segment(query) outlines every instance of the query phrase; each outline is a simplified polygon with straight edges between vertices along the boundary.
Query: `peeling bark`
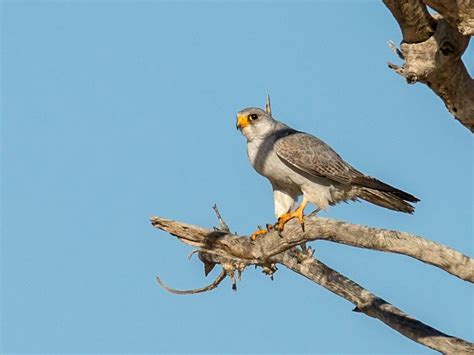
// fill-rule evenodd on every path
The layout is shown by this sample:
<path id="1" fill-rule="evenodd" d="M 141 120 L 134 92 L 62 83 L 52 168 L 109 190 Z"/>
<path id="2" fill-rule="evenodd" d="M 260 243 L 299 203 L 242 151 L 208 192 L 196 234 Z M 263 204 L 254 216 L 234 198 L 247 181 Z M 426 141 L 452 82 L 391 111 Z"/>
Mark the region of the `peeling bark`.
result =
<path id="1" fill-rule="evenodd" d="M 469 43 L 469 28 L 474 20 L 473 1 L 438 0 L 426 2 L 440 11 L 441 15 L 446 14 L 446 19 L 439 15 L 432 17 L 428 12 L 425 4 L 420 0 L 384 0 L 385 4 L 395 17 L 401 28 L 403 39 L 400 47 L 399 56 L 405 61 L 401 67 L 389 62 L 389 67 L 406 79 L 408 83 L 422 82 L 429 87 L 442 99 L 450 113 L 462 124 L 472 132 L 474 132 L 474 81 L 469 74 L 461 58 Z M 458 31 L 460 26 L 463 28 L 462 32 Z M 454 7 L 459 5 L 458 10 L 454 10 Z M 457 17 L 452 17 L 455 12 Z"/>
<path id="2" fill-rule="evenodd" d="M 361 286 L 315 259 L 311 248 L 300 250 L 294 247 L 308 241 L 320 239 L 359 247 L 403 254 L 441 268 L 465 280 L 474 282 L 474 260 L 452 249 L 416 236 L 406 233 L 360 226 L 324 218 L 305 217 L 305 232 L 301 231 L 298 223 L 291 221 L 286 225 L 282 239 L 275 231 L 253 242 L 250 238 L 231 234 L 218 213 L 219 223 L 224 229 L 208 229 L 158 217 L 151 217 L 152 225 L 175 236 L 184 243 L 198 248 L 201 261 L 203 261 L 206 275 L 216 264 L 222 265 L 223 271 L 211 285 L 196 290 L 180 291 L 164 286 L 170 292 L 181 294 L 189 294 L 206 291 L 217 287 L 225 274 L 232 279 L 233 289 L 236 289 L 234 272 L 241 273 L 249 265 L 261 266 L 264 273 L 272 277 L 277 269 L 275 264 L 281 264 L 342 297 L 355 305 L 354 311 L 363 313 L 379 320 L 408 338 L 437 351 L 448 354 L 474 354 L 474 344 L 453 336 L 447 335 L 413 318 L 389 303 L 366 290 Z"/>

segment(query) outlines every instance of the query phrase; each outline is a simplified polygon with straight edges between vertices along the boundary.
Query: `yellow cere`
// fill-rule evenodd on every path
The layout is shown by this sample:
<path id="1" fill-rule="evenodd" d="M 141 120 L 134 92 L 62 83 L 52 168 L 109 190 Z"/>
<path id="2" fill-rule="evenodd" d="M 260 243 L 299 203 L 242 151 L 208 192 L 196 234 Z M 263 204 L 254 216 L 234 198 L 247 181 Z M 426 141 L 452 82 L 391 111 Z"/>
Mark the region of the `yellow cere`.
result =
<path id="1" fill-rule="evenodd" d="M 237 115 L 237 127 L 240 129 L 242 129 L 246 127 L 250 124 L 248 117 L 243 115 Z"/>

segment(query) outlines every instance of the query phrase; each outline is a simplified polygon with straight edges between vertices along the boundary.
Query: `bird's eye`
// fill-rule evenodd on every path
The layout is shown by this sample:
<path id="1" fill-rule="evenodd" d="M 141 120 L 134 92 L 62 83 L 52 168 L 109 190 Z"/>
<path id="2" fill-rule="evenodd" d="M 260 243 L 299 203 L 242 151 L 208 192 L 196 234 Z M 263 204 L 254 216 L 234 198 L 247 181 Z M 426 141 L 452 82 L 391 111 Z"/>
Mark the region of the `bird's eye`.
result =
<path id="1" fill-rule="evenodd" d="M 256 114 L 251 114 L 248 116 L 249 120 L 254 120 L 258 119 L 258 115 Z"/>

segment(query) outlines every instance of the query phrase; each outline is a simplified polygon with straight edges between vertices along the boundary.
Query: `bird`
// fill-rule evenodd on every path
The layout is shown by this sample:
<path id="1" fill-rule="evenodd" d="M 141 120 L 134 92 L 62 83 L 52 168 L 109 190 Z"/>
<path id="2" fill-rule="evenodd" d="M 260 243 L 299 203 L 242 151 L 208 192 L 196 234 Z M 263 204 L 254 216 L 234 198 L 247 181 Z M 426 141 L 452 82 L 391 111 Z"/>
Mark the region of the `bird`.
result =
<path id="1" fill-rule="evenodd" d="M 417 197 L 363 173 L 353 167 L 325 142 L 311 134 L 296 130 L 272 117 L 269 95 L 267 99 L 265 110 L 255 107 L 245 108 L 237 113 L 236 127 L 247 140 L 247 154 L 251 164 L 256 171 L 270 181 L 273 190 L 274 202 L 274 211 L 278 222 L 273 225 L 268 224 L 266 229 L 261 228 L 251 235 L 252 240 L 267 233 L 274 228 L 281 234 L 286 223 L 292 219 L 296 218 L 304 231 L 304 211 L 309 202 L 316 207 L 316 211 L 324 210 L 331 206 L 341 202 L 363 200 L 391 210 L 412 214 L 415 209 L 412 204 L 420 201 Z M 302 195 L 301 202 L 298 207 L 294 206 Z"/>

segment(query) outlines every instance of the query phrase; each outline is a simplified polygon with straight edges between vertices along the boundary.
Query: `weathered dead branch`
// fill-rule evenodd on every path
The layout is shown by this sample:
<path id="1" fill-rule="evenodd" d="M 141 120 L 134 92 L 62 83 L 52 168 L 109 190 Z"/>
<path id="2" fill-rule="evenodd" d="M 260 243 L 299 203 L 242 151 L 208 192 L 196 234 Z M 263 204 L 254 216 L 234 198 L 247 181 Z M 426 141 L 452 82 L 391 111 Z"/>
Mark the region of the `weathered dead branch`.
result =
<path id="1" fill-rule="evenodd" d="M 225 270 L 223 269 L 216 279 L 210 284 L 204 287 L 188 290 L 179 290 L 172 288 L 168 286 L 158 277 L 156 277 L 157 282 L 161 285 L 160 286 L 169 292 L 175 294 L 180 295 L 195 294 L 209 291 L 215 289 L 225 278 L 227 276 Z"/>
<path id="2" fill-rule="evenodd" d="M 474 353 L 474 344 L 470 343 L 459 338 L 447 335 L 413 318 L 396 307 L 368 291 L 356 283 L 312 257 L 306 258 L 299 255 L 300 253 L 293 251 L 288 251 L 275 257 L 273 260 L 300 274 L 350 302 L 355 305 L 354 311 L 363 313 L 379 320 L 408 338 L 416 342 L 443 353 L 448 354 L 470 354 Z"/>
<path id="3" fill-rule="evenodd" d="M 185 243 L 203 250 L 210 249 L 214 252 L 226 257 L 232 256 L 250 263 L 256 264 L 271 257 L 303 243 L 316 240 L 323 240 L 368 249 L 401 254 L 411 257 L 444 270 L 453 275 L 467 281 L 474 282 L 474 260 L 453 249 L 418 236 L 402 232 L 363 226 L 321 217 L 305 217 L 305 231 L 303 232 L 296 221 L 290 221 L 285 227 L 282 239 L 277 232 L 272 232 L 254 242 L 248 238 L 216 230 L 211 230 L 158 217 L 152 217 L 151 221 L 154 226 L 176 236 Z"/>
<path id="4" fill-rule="evenodd" d="M 219 222 L 223 230 L 216 228 L 212 230 L 158 217 L 152 217 L 151 221 L 154 226 L 168 232 L 187 244 L 199 248 L 199 257 L 204 264 L 206 276 L 218 264 L 222 265 L 223 270 L 216 280 L 208 286 L 199 289 L 184 291 L 173 290 L 159 280 L 160 284 L 171 292 L 179 294 L 190 294 L 214 289 L 226 275 L 232 279 L 233 289 L 236 289 L 234 271 L 239 275 L 249 265 L 260 266 L 267 275 L 272 276 L 277 271 L 276 264 L 281 264 L 344 298 L 355 305 L 354 311 L 359 312 L 378 319 L 405 336 L 423 345 L 447 354 L 467 354 L 474 353 L 474 344 L 443 333 L 415 319 L 314 258 L 312 249 L 298 250 L 296 246 L 308 241 L 320 239 L 365 248 L 383 251 L 400 253 L 441 268 L 465 280 L 474 282 L 474 260 L 452 249 L 410 234 L 361 226 L 319 217 L 306 217 L 305 223 L 306 227 L 303 233 L 296 222 L 288 222 L 282 238 L 274 231 L 254 242 L 249 238 L 232 234 L 215 207 Z"/>
<path id="5" fill-rule="evenodd" d="M 405 63 L 401 66 L 389 63 L 389 67 L 406 79 L 408 83 L 422 82 L 433 90 L 443 101 L 451 114 L 473 133 L 474 131 L 474 81 L 469 74 L 461 58 L 467 47 L 473 30 L 474 16 L 474 0 L 427 0 L 426 3 L 439 11 L 441 15 L 432 16 L 428 13 L 425 3 L 420 0 L 383 0 L 399 24 L 404 38 L 399 50 Z"/>
<path id="6" fill-rule="evenodd" d="M 469 36 L 474 36 L 474 0 L 424 0 L 426 4 L 438 12 L 453 28 L 457 28 L 460 33 Z"/>
<path id="7" fill-rule="evenodd" d="M 408 43 L 417 43 L 425 41 L 430 38 L 435 31 L 436 25 L 436 21 L 431 16 L 422 0 L 382 0 L 392 13 L 399 25 L 403 36 L 403 40 Z"/>

